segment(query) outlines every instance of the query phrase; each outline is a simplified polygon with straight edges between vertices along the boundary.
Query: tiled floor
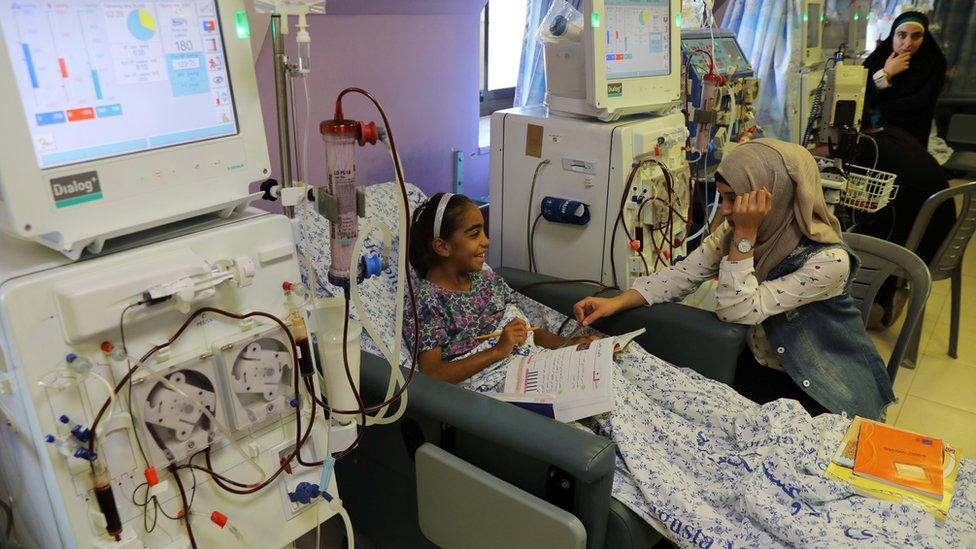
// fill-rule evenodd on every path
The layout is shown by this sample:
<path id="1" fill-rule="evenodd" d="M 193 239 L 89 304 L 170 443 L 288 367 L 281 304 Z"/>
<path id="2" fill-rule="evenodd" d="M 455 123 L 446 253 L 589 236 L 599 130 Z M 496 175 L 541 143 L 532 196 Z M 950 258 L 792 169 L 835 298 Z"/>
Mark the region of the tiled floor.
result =
<path id="1" fill-rule="evenodd" d="M 918 367 L 913 370 L 902 368 L 896 377 L 895 392 L 900 402 L 889 409 L 887 421 L 897 426 L 940 437 L 958 448 L 965 457 L 976 458 L 976 239 L 970 242 L 964 261 L 958 356 L 954 360 L 947 355 L 950 323 L 950 284 L 948 280 L 934 283 L 923 324 Z M 870 333 L 883 356 L 887 357 L 893 347 L 901 326 L 901 321 L 887 331 Z"/>

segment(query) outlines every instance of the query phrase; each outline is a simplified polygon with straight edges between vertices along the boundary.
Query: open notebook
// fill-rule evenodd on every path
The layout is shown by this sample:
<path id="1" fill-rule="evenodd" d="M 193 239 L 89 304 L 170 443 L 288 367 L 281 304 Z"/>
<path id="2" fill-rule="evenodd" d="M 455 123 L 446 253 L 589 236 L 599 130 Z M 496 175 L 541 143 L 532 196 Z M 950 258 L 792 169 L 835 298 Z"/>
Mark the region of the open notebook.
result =
<path id="1" fill-rule="evenodd" d="M 621 336 L 604 338 L 589 344 L 541 352 L 513 361 L 508 366 L 504 393 L 486 393 L 493 397 L 563 422 L 570 422 L 610 411 L 613 407 L 612 379 L 613 373 L 613 354 L 622 350 L 635 338 L 646 331 L 642 329 Z"/>

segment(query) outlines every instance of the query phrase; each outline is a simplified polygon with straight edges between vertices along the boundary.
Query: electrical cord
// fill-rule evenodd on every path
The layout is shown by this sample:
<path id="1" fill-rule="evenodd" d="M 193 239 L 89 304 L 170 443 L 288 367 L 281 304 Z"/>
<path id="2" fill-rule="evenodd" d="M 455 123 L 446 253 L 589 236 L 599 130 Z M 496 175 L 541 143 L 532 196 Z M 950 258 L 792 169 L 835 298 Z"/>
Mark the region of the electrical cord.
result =
<path id="1" fill-rule="evenodd" d="M 529 251 L 529 271 L 534 273 L 537 268 L 537 265 L 535 261 L 534 248 L 534 239 L 537 225 L 539 221 L 543 216 L 542 213 L 538 213 L 531 225 L 531 230 L 528 241 Z"/>
<path id="2" fill-rule="evenodd" d="M 0 508 L 6 516 L 7 522 L 4 531 L 4 537 L 8 542 L 12 537 L 14 522 L 14 516 L 13 511 L 9 503 L 0 499 Z"/>
<path id="3" fill-rule="evenodd" d="M 836 59 L 832 57 L 824 61 L 824 69 L 817 87 L 814 92 L 814 97 L 807 123 L 802 138 L 801 145 L 806 148 L 812 138 L 814 122 L 822 117 L 825 86 L 826 83 L 825 78 L 831 62 L 836 66 Z"/>
<path id="4" fill-rule="evenodd" d="M 879 161 L 880 156 L 880 152 L 879 147 L 877 141 L 873 137 L 866 133 L 862 133 L 858 134 L 858 139 L 863 136 L 872 142 L 875 154 L 874 161 L 871 169 L 877 169 L 877 165 Z"/>
<path id="5" fill-rule="evenodd" d="M 529 199 L 528 199 L 526 224 L 527 234 L 527 242 L 530 247 L 529 268 L 529 272 L 535 272 L 534 260 L 532 254 L 532 234 L 534 226 L 531 220 L 533 208 L 534 194 L 538 176 L 541 170 L 550 163 L 550 159 L 542 159 L 537 165 L 534 171 L 533 177 L 531 181 Z"/>

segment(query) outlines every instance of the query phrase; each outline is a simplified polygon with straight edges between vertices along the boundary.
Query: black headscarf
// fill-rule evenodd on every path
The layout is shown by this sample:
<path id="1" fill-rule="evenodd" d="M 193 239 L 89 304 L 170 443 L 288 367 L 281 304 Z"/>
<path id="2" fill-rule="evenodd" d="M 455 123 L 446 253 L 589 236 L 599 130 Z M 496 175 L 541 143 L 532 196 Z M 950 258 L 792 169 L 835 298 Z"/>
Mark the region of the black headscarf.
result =
<path id="1" fill-rule="evenodd" d="M 928 29 L 929 23 L 928 18 L 920 12 L 913 11 L 903 13 L 894 20 L 888 37 L 878 45 L 863 64 L 869 71 L 867 87 L 866 108 L 868 115 L 875 109 L 880 110 L 881 124 L 900 127 L 914 136 L 923 146 L 927 146 L 936 100 L 943 87 L 947 68 L 946 59 L 937 42 Z M 892 53 L 894 36 L 900 24 L 907 19 L 918 20 L 925 29 L 921 47 L 912 55 L 908 69 L 890 78 L 891 86 L 884 90 L 878 90 L 873 81 L 873 75 L 883 68 L 888 58 Z"/>

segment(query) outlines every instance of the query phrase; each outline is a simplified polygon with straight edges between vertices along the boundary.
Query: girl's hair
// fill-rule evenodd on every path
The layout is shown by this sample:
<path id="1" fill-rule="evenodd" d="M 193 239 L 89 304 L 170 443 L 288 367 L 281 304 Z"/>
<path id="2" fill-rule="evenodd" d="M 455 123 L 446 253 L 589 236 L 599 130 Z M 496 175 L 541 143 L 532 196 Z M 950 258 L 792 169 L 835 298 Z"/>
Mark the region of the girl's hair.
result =
<path id="1" fill-rule="evenodd" d="M 440 235 L 434 235 L 434 219 L 439 202 L 444 193 L 436 193 L 414 211 L 410 235 L 410 251 L 409 260 L 411 265 L 420 277 L 424 277 L 430 269 L 436 265 L 441 259 L 433 248 L 433 241 L 435 237 L 447 239 L 459 228 L 462 214 L 468 204 L 474 206 L 474 202 L 466 196 L 456 194 L 449 199 L 443 215 Z"/>

